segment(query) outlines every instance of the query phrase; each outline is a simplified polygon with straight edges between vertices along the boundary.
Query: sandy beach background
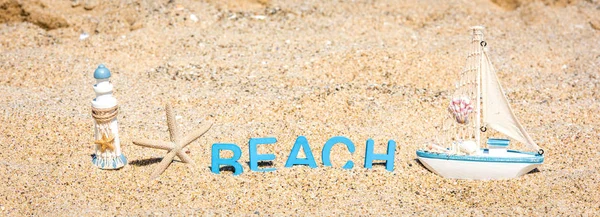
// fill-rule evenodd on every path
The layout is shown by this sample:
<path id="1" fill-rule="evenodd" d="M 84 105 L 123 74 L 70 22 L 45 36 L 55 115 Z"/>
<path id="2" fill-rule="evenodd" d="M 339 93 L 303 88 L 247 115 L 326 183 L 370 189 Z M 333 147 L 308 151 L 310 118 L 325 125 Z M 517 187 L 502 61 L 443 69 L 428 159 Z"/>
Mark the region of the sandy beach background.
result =
<path id="1" fill-rule="evenodd" d="M 600 11 L 600 2 L 596 0 L 535 1 L 515 0 L 461 0 L 353 1 L 229 0 L 223 1 L 153 0 L 0 0 L 0 206 L 0 215 L 16 216 L 25 215 L 146 215 L 161 216 L 180 214 L 253 216 L 316 215 L 509 215 L 550 216 L 600 213 Z M 533 138 L 546 152 L 544 164 L 537 171 L 512 180 L 492 181 L 468 181 L 444 179 L 430 172 L 417 162 L 415 152 L 424 142 L 436 136 L 453 86 L 463 65 L 470 37 L 468 27 L 484 24 L 490 54 L 514 111 Z M 90 102 L 94 97 L 92 72 L 102 62 L 113 72 L 112 81 L 121 110 L 119 115 L 121 146 L 130 164 L 118 171 L 99 170 L 90 163 L 94 147 Z M 147 180 L 165 152 L 132 145 L 131 140 L 138 138 L 168 140 L 164 103 L 173 105 L 184 134 L 207 122 L 214 122 L 213 129 L 189 146 L 196 168 L 175 161 L 155 182 Z M 210 145 L 219 142 L 235 143 L 243 149 L 244 173 L 238 177 L 226 172 L 218 176 L 210 172 Z M 252 137 L 277 137 L 276 145 L 261 147 L 259 152 L 276 154 L 273 173 L 250 172 L 248 165 L 248 140 Z M 387 172 L 383 165 L 375 165 L 373 170 L 363 169 L 365 142 L 369 137 L 375 140 L 376 152 L 384 152 L 388 139 L 397 141 L 395 172 Z M 307 137 L 319 166 L 316 170 L 301 166 L 283 168 L 290 150 L 299 134 Z M 358 151 L 351 156 L 342 145 L 331 150 L 334 167 L 322 167 L 320 154 L 325 140 L 338 135 L 348 136 L 355 144 Z M 340 169 L 347 158 L 357 163 L 353 170 Z M 83 32 L 90 37 L 79 40 Z M 513 148 L 526 148 L 517 143 Z"/>

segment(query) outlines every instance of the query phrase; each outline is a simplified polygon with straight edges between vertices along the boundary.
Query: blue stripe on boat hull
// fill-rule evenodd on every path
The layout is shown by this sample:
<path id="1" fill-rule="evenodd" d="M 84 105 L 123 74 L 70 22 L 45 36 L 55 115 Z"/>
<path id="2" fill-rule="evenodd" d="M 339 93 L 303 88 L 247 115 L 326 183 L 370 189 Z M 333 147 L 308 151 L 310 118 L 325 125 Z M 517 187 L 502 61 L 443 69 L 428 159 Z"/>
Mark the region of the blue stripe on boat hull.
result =
<path id="1" fill-rule="evenodd" d="M 454 155 L 450 155 L 443 153 L 439 153 L 429 152 L 421 150 L 417 150 L 417 156 L 422 158 L 426 158 L 448 160 L 469 161 L 495 163 L 493 162 L 502 163 L 522 163 L 541 164 L 544 160 L 544 156 L 533 152 L 523 152 L 512 150 L 507 150 L 508 153 L 515 153 L 522 154 L 528 156 L 520 157 L 503 157 L 486 155 L 480 156 Z"/>

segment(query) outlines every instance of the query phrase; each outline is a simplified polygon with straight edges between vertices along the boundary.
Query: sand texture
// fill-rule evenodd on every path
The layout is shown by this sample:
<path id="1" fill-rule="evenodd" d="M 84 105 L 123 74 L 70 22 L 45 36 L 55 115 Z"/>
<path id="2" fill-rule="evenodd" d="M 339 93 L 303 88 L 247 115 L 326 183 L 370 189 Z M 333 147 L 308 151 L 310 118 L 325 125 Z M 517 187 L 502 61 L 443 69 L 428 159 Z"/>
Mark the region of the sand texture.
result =
<path id="1" fill-rule="evenodd" d="M 551 1 L 489 0 L 324 1 L 260 0 L 156 0 L 0 0 L 0 207 L 0 216 L 40 215 L 45 216 L 180 215 L 287 216 L 406 215 L 495 216 L 518 215 L 533 216 L 600 215 L 600 2 L 596 0 Z M 430 172 L 417 161 L 415 151 L 437 135 L 449 98 L 464 62 L 470 37 L 468 27 L 484 24 L 491 59 L 515 113 L 532 137 L 546 152 L 544 164 L 536 171 L 515 179 L 496 181 L 473 181 L 445 179 Z M 120 107 L 119 116 L 121 147 L 130 164 L 117 171 L 99 170 L 91 164 L 91 155 L 94 151 L 91 109 L 93 72 L 101 62 L 112 71 L 112 81 Z M 187 147 L 196 166 L 175 162 L 155 180 L 148 180 L 166 151 L 132 145 L 134 139 L 169 140 L 164 107 L 165 103 L 172 103 L 182 135 L 186 135 L 207 123 L 213 123 L 212 129 Z M 214 143 L 235 143 L 241 147 L 244 173 L 236 177 L 228 170 L 217 176 L 210 172 L 210 146 Z M 260 153 L 274 153 L 277 157 L 273 164 L 277 171 L 272 173 L 249 172 L 248 140 L 253 137 L 277 137 L 277 144 L 259 147 Z M 387 172 L 381 163 L 368 170 L 362 167 L 367 138 L 375 139 L 376 152 L 383 153 L 388 139 L 397 141 L 394 172 Z M 314 169 L 302 166 L 283 168 L 290 150 L 299 134 L 307 137 L 319 167 Z M 334 146 L 332 152 L 333 167 L 322 167 L 321 150 L 328 139 L 337 135 L 348 136 L 356 144 L 356 152 L 351 156 L 343 145 Z M 347 158 L 357 163 L 352 171 L 341 169 Z M 524 145 L 515 143 L 514 149 L 525 149 Z M 83 32 L 90 37 L 79 40 Z"/>

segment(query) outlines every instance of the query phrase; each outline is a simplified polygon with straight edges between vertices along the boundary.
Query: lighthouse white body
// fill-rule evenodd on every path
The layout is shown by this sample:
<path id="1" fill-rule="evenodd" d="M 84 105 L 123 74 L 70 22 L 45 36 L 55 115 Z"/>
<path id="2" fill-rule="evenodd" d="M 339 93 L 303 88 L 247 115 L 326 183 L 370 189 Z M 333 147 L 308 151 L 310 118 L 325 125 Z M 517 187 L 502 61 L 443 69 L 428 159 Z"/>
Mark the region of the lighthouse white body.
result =
<path id="1" fill-rule="evenodd" d="M 94 136 L 96 141 L 103 139 L 103 132 L 108 130 L 111 135 L 114 139 L 112 143 L 114 149 L 106 149 L 103 151 L 100 145 L 96 144 L 95 154 L 92 160 L 93 164 L 102 169 L 117 169 L 121 168 L 127 164 L 127 160 L 121 150 L 119 137 L 117 117 L 116 116 L 108 123 L 108 129 L 95 119 L 94 120 Z M 105 109 L 116 108 L 117 104 L 116 98 L 112 95 L 113 91 L 113 86 L 109 80 L 111 72 L 102 65 L 100 65 L 94 74 L 97 82 L 93 87 L 96 94 L 96 98 L 92 100 L 91 104 L 94 109 Z"/>

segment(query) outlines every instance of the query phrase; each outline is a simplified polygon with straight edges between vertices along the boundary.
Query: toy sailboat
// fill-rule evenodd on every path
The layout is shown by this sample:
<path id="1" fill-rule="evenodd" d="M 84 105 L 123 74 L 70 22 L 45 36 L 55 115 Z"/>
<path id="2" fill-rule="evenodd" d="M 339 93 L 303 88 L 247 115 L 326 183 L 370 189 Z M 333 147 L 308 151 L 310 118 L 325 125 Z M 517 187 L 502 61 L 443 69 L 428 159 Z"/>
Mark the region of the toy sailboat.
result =
<path id="1" fill-rule="evenodd" d="M 448 178 L 481 180 L 506 179 L 517 177 L 529 172 L 543 163 L 544 159 L 544 152 L 531 138 L 515 116 L 500 84 L 495 71 L 485 50 L 487 43 L 483 39 L 483 26 L 471 27 L 472 33 L 472 39 L 470 52 L 467 56 L 466 66 L 460 75 L 460 79 L 448 108 L 449 114 L 442 126 L 443 133 L 435 140 L 416 152 L 420 162 L 431 171 L 441 176 Z M 512 139 L 524 144 L 537 152 L 531 152 L 508 150 L 509 139 L 487 139 L 487 148 L 481 148 L 481 134 L 487 131 L 488 127 Z"/>

